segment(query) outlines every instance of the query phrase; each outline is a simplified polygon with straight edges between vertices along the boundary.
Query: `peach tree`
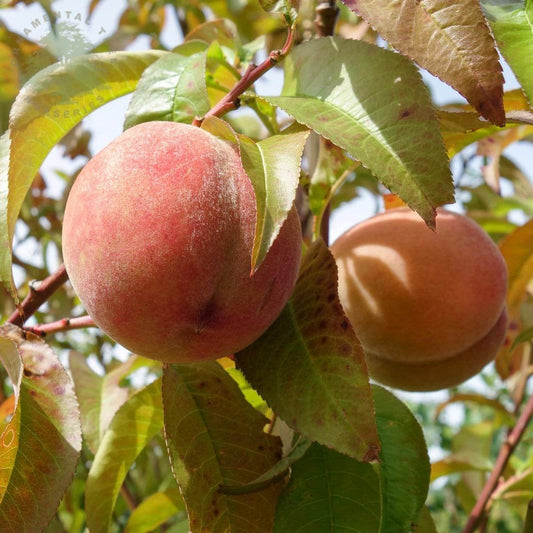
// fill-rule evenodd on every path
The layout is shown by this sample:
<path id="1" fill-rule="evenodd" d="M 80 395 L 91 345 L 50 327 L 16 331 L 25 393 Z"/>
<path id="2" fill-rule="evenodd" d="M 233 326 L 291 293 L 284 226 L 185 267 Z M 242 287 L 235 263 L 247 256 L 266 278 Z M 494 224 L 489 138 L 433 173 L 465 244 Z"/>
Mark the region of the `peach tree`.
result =
<path id="1" fill-rule="evenodd" d="M 67 2 L 40 2 L 41 15 L 28 28 L 49 24 L 49 39 L 34 42 L 30 29 L 17 32 L 4 23 L 1 14 L 30 3 L 13 0 L 0 3 L 0 277 L 3 287 L 0 334 L 0 531 L 5 532 L 284 532 L 532 531 L 533 457 L 528 446 L 533 405 L 530 383 L 533 322 L 530 282 L 533 275 L 533 185 L 506 149 L 533 140 L 532 1 L 476 0 L 351 0 L 129 1 L 118 17 L 117 29 L 75 55 L 54 54 L 65 17 L 77 31 L 106 9 L 105 0 L 92 0 L 83 15 Z M 93 146 L 105 124 L 89 127 L 87 119 L 129 94 L 126 112 L 113 114 L 124 132 L 101 151 Z M 333 243 L 331 227 L 339 212 L 352 223 L 361 220 L 365 202 L 376 215 Z M 433 76 L 454 91 L 456 103 L 440 106 L 425 84 Z M 504 91 L 503 62 L 517 88 Z M 384 218 L 395 221 L 391 229 L 367 230 Z M 50 153 L 61 156 L 65 166 L 50 169 Z M 401 390 L 442 389 L 437 396 Z M 174 28 L 176 44 L 168 45 L 168 28 Z M 442 205 L 461 214 L 445 214 Z"/>

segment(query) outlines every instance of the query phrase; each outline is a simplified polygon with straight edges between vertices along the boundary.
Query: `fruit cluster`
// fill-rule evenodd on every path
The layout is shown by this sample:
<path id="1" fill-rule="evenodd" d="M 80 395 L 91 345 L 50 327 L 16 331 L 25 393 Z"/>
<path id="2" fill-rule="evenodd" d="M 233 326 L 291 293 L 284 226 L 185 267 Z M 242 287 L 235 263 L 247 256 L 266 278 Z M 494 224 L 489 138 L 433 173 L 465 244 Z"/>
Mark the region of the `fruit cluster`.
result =
<path id="1" fill-rule="evenodd" d="M 505 304 L 507 285 L 506 265 L 497 247 L 486 233 L 468 217 L 444 210 L 437 210 L 436 231 L 430 230 L 417 214 L 406 208 L 396 208 L 378 215 L 350 229 L 332 244 L 332 250 L 339 269 L 339 291 L 342 304 L 362 344 L 371 376 L 382 383 L 396 388 L 421 391 L 445 388 L 459 384 L 477 373 L 494 358 L 504 339 L 507 323 Z"/>

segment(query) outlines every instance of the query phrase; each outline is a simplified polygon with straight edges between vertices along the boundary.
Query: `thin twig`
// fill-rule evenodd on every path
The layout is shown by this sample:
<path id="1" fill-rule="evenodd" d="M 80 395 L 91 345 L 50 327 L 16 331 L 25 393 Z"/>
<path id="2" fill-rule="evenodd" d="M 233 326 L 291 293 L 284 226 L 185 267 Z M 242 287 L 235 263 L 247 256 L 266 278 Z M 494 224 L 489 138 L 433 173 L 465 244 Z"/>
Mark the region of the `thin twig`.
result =
<path id="1" fill-rule="evenodd" d="M 529 363 L 531 356 L 531 343 L 527 343 L 524 347 L 524 351 L 521 362 L 520 369 L 518 373 L 518 381 L 512 393 L 513 399 L 515 403 L 514 412 L 513 414 L 517 415 L 524 400 L 527 388 L 528 379 L 532 376 L 528 371 Z"/>
<path id="2" fill-rule="evenodd" d="M 515 484 L 523 480 L 529 476 L 533 473 L 533 467 L 529 467 L 523 471 L 516 474 L 510 477 L 504 481 L 501 481 L 491 496 L 487 505 L 487 509 L 490 509 L 492 503 L 496 500 L 511 487 Z"/>
<path id="3" fill-rule="evenodd" d="M 316 16 L 314 21 L 317 32 L 321 37 L 334 35 L 334 30 L 337 20 L 340 11 L 335 0 L 321 2 L 316 8 L 315 11 Z"/>
<path id="4" fill-rule="evenodd" d="M 330 0 L 328 1 L 320 2 L 315 9 L 315 19 L 314 21 L 317 32 L 321 37 L 332 36 L 334 33 L 336 23 L 340 11 L 335 0 Z M 325 243 L 329 245 L 329 239 L 330 217 L 331 208 L 329 200 L 322 214 L 320 222 L 320 235 Z M 323 143 L 325 142 L 323 138 L 319 141 Z"/>
<path id="5" fill-rule="evenodd" d="M 20 327 L 24 324 L 26 320 L 34 314 L 37 309 L 47 301 L 54 292 L 68 280 L 68 276 L 64 265 L 61 265 L 57 271 L 46 278 L 42 281 L 31 284 L 29 293 L 20 305 L 18 309 L 8 318 L 7 322 Z"/>
<path id="6" fill-rule="evenodd" d="M 124 499 L 130 511 L 134 511 L 137 506 L 136 498 L 130 490 L 126 483 L 126 479 L 122 485 L 121 485 L 120 489 L 120 493 Z"/>
<path id="7" fill-rule="evenodd" d="M 215 116 L 219 117 L 230 111 L 237 109 L 240 104 L 239 96 L 268 71 L 285 58 L 292 47 L 294 41 L 295 31 L 295 27 L 290 27 L 288 33 L 286 41 L 282 49 L 273 51 L 269 54 L 268 58 L 258 65 L 250 64 L 242 77 L 228 93 L 211 109 L 202 117 L 198 117 L 193 121 L 193 125 L 200 126 L 204 119 L 210 116 Z"/>
<path id="8" fill-rule="evenodd" d="M 28 331 L 42 337 L 50 334 L 77 329 L 92 327 L 97 327 L 91 317 L 87 315 L 71 318 L 65 318 L 46 324 L 42 324 L 24 328 Z"/>
<path id="9" fill-rule="evenodd" d="M 484 515 L 486 508 L 491 496 L 498 486 L 502 475 L 510 457 L 520 441 L 533 415 L 533 394 L 529 399 L 515 425 L 509 433 L 504 443 L 500 449 L 494 468 L 489 476 L 480 496 L 471 512 L 463 533 L 470 533 L 474 532 Z"/>

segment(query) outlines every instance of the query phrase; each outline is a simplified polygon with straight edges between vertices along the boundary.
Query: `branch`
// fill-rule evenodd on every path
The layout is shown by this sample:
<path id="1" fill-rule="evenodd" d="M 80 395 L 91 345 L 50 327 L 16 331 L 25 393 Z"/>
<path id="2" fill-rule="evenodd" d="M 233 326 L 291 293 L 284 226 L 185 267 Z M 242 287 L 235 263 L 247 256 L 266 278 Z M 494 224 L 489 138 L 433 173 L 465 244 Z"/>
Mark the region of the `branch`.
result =
<path id="1" fill-rule="evenodd" d="M 15 325 L 21 327 L 27 319 L 33 315 L 37 309 L 49 299 L 52 294 L 68 280 L 68 276 L 63 263 L 56 272 L 39 282 L 34 282 L 30 284 L 30 291 L 22 303 L 14 313 L 8 318 L 7 322 Z"/>
<path id="2" fill-rule="evenodd" d="M 340 11 L 335 0 L 328 1 L 324 1 L 318 4 L 315 9 L 315 17 L 314 21 L 317 32 L 321 37 L 331 36 L 334 35 L 334 31 L 338 16 Z M 325 243 L 329 246 L 329 222 L 331 209 L 330 204 L 330 199 L 322 215 L 320 222 L 320 234 Z M 325 142 L 323 138 L 319 141 L 323 143 Z"/>
<path id="3" fill-rule="evenodd" d="M 533 415 L 533 394 L 529 399 L 515 425 L 508 435 L 500 450 L 494 467 L 471 513 L 464 529 L 462 533 L 473 533 L 485 513 L 486 506 L 497 486 L 509 459 L 520 441 Z"/>
<path id="4" fill-rule="evenodd" d="M 321 2 L 315 9 L 315 14 L 316 14 L 314 22 L 317 29 L 317 32 L 321 37 L 334 35 L 334 30 L 339 13 L 339 9 L 335 0 Z"/>
<path id="5" fill-rule="evenodd" d="M 289 28 L 286 41 L 282 49 L 273 51 L 269 55 L 260 65 L 250 64 L 242 77 L 230 91 L 211 109 L 202 117 L 198 117 L 193 121 L 193 125 L 200 126 L 204 119 L 210 116 L 215 116 L 219 117 L 230 111 L 237 109 L 240 105 L 239 96 L 268 71 L 285 58 L 292 47 L 295 35 L 295 28 L 293 26 Z"/>
<path id="6" fill-rule="evenodd" d="M 39 336 L 43 337 L 50 334 L 77 329 L 92 327 L 97 327 L 91 317 L 87 315 L 79 317 L 71 318 L 66 318 L 46 324 L 42 324 L 30 327 L 24 329 Z"/>

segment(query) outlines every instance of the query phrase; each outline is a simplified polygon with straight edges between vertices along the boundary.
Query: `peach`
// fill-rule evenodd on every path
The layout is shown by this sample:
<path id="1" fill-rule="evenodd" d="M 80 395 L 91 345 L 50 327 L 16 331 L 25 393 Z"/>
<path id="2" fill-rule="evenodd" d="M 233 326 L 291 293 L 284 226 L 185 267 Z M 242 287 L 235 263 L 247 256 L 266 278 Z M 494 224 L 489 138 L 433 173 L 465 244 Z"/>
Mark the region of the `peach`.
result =
<path id="1" fill-rule="evenodd" d="M 331 248 L 339 270 L 339 295 L 346 313 L 353 325 L 364 349 L 371 376 L 386 385 L 409 390 L 434 390 L 458 384 L 479 372 L 496 354 L 503 341 L 506 328 L 505 300 L 507 287 L 507 272 L 505 263 L 497 247 L 486 233 L 468 217 L 441 209 L 437 213 L 435 232 L 428 228 L 418 215 L 407 208 L 399 208 L 382 213 L 350 229 L 335 241 Z"/>
<path id="2" fill-rule="evenodd" d="M 297 213 L 292 209 L 261 266 L 251 275 L 251 255 L 256 219 L 256 201 L 253 187 L 234 146 L 197 127 L 171 122 L 150 122 L 135 126 L 126 131 L 89 161 L 77 178 L 68 197 L 63 224 L 63 251 L 66 268 L 73 287 L 94 322 L 113 339 L 131 351 L 164 362 L 187 362 L 219 358 L 241 350 L 259 337 L 278 316 L 292 292 L 299 268 L 301 249 L 301 232 Z"/>

